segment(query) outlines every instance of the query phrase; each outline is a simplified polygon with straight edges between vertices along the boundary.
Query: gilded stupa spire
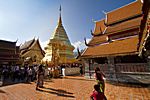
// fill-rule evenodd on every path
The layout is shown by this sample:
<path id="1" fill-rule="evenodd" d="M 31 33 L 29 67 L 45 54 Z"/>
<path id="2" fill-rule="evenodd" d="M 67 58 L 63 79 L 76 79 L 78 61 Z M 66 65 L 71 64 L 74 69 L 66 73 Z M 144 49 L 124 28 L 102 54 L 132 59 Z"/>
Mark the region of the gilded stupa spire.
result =
<path id="1" fill-rule="evenodd" d="M 62 25 L 61 13 L 61 4 L 59 9 L 60 13 L 59 20 L 58 22 L 58 25 Z"/>
<path id="2" fill-rule="evenodd" d="M 62 8 L 61 10 L 61 6 L 60 5 L 59 12 L 59 16 L 58 23 L 55 30 L 52 35 L 52 38 L 51 39 L 61 40 L 62 41 L 66 44 L 67 44 L 71 45 L 70 41 L 64 28 L 62 23 L 61 12 Z"/>

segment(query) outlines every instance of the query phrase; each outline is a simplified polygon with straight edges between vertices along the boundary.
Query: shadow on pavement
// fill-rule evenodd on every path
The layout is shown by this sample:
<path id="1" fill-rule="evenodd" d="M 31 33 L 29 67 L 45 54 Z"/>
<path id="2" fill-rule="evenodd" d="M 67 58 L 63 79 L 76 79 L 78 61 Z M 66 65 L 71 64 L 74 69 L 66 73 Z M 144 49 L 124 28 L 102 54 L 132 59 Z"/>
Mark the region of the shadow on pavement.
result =
<path id="1" fill-rule="evenodd" d="M 0 89 L 0 93 L 7 93 L 5 91 L 1 90 Z"/>
<path id="2" fill-rule="evenodd" d="M 36 81 L 28 82 L 24 81 L 26 80 L 16 80 L 14 81 L 10 79 L 5 79 L 4 81 L 3 79 L 3 83 L 1 80 L 2 84 L 1 83 L 0 87 L 12 85 L 23 83 L 26 84 L 31 84 Z"/>
<path id="3" fill-rule="evenodd" d="M 37 91 L 50 93 L 55 95 L 60 96 L 66 97 L 75 98 L 75 97 L 70 94 L 74 94 L 73 93 L 65 91 L 66 90 L 57 89 L 49 88 L 45 88 L 45 87 L 42 89 L 38 89 Z M 47 90 L 42 90 L 44 89 L 49 89 Z M 48 90 L 52 90 L 53 91 L 48 91 Z"/>
<path id="4" fill-rule="evenodd" d="M 48 88 L 44 87 L 44 89 L 48 89 L 54 91 L 61 93 L 69 94 L 73 94 L 73 93 L 65 91 L 66 90 L 58 89 Z"/>
<path id="5" fill-rule="evenodd" d="M 1 82 L 0 87 L 12 85 L 23 83 L 26 84 L 32 84 L 34 81 L 36 84 L 36 80 L 32 81 L 33 82 L 28 82 L 24 79 L 25 80 L 14 80 L 14 81 L 10 79 L 6 79 L 4 80 L 2 81 L 4 82 L 0 81 Z M 54 82 L 50 79 L 45 79 L 44 82 Z"/>

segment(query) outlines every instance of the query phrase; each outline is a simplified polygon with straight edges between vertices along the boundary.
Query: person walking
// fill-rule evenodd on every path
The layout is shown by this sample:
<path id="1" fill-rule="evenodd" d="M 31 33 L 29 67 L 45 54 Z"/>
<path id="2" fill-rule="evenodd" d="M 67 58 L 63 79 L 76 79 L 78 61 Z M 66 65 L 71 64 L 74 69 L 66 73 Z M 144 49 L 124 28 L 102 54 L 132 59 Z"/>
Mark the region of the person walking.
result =
<path id="1" fill-rule="evenodd" d="M 99 67 L 96 67 L 95 70 L 95 76 L 97 83 L 100 87 L 100 92 L 103 92 L 104 94 L 105 88 L 105 84 L 104 80 L 105 76 L 103 72 L 101 71 Z"/>
<path id="2" fill-rule="evenodd" d="M 43 88 L 44 80 L 44 74 L 45 72 L 43 68 L 43 65 L 40 65 L 38 70 L 37 73 L 37 82 L 36 89 L 37 91 L 39 87 L 42 88 Z"/>
<path id="3" fill-rule="evenodd" d="M 32 66 L 29 66 L 28 73 L 28 82 L 31 82 L 32 80 L 33 71 L 32 70 Z"/>
<path id="4" fill-rule="evenodd" d="M 80 71 L 80 75 L 83 76 L 83 68 L 82 64 L 79 65 Z"/>

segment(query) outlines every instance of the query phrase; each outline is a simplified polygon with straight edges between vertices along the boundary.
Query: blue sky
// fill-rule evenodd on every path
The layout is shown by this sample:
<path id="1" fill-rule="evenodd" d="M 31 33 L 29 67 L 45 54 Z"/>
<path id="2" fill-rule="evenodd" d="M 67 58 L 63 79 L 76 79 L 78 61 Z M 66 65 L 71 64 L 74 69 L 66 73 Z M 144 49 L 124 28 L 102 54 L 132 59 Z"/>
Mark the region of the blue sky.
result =
<path id="1" fill-rule="evenodd" d="M 48 39 L 49 41 L 49 39 L 57 24 L 59 15 L 59 7 L 61 3 L 62 9 L 62 16 L 63 26 L 64 26 L 69 38 L 71 42 L 72 43 L 77 46 L 80 44 L 83 46 L 83 41 L 85 36 L 88 39 L 92 38 L 91 37 L 90 30 L 95 28 L 94 27 L 94 23 L 92 20 L 96 21 L 101 19 L 105 17 L 105 15 L 102 11 L 108 12 L 119 7 L 134 1 L 136 0 L 0 0 L 0 39 L 10 40 L 11 41 L 15 41 L 18 39 L 17 45 L 19 45 L 24 42 L 34 38 L 35 37 L 40 39 L 40 43 L 41 43 L 43 47 Z"/>

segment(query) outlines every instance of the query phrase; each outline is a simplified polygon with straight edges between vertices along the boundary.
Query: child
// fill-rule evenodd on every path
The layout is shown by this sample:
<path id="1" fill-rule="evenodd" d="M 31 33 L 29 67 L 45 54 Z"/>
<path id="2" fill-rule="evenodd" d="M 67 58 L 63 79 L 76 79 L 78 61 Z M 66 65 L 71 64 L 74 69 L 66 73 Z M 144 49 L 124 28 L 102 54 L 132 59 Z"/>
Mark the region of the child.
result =
<path id="1" fill-rule="evenodd" d="M 94 84 L 94 89 L 95 89 L 91 95 L 92 96 L 90 96 L 92 100 L 107 100 L 103 92 L 100 92 L 99 88 L 101 87 L 97 84 L 95 86 Z"/>

